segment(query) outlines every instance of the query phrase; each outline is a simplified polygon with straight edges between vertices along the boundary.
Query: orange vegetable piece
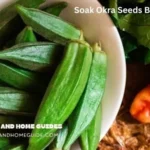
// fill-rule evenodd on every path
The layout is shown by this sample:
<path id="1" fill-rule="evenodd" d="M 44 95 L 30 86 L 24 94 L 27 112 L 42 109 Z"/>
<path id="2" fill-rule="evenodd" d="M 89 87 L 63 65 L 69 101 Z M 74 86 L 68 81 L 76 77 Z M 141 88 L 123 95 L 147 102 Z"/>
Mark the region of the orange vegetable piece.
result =
<path id="1" fill-rule="evenodd" d="M 130 109 L 130 113 L 134 118 L 142 123 L 150 123 L 150 85 L 149 85 L 143 89 L 138 93 L 134 99 Z"/>

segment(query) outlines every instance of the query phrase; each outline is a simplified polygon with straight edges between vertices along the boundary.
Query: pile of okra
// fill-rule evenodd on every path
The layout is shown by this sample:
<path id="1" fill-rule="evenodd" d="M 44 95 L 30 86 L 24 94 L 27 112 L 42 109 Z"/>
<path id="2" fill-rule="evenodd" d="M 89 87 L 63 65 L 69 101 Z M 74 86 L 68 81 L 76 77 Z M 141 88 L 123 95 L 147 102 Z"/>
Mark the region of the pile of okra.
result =
<path id="1" fill-rule="evenodd" d="M 64 2 L 55 3 L 45 8 L 38 7 L 45 1 L 43 0 L 19 0 L 0 11 L 0 97 L 0 150 L 69 150 L 74 142 L 78 140 L 82 150 L 96 150 L 100 139 L 101 113 L 101 100 L 103 96 L 105 88 L 107 64 L 107 56 L 98 43 L 91 45 L 87 42 L 82 30 L 67 22 L 60 18 L 59 15 L 62 10 L 66 8 L 68 4 Z M 30 125 L 34 125 L 34 127 L 25 129 L 17 128 L 20 125 L 28 126 Z"/>

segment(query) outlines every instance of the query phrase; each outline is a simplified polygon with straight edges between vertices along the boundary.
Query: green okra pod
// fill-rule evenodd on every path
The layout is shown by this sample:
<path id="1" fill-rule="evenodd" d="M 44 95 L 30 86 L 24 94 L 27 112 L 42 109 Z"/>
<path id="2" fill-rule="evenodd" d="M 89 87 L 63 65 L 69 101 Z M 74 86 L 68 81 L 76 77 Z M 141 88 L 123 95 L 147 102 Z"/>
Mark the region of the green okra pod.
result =
<path id="1" fill-rule="evenodd" d="M 19 114 L 26 115 L 35 114 L 39 106 L 40 102 L 40 100 L 41 96 L 37 96 L 34 94 L 28 93 L 23 91 L 17 90 L 13 88 L 5 87 L 0 87 L 0 113 L 3 114 L 10 115 L 15 114 L 15 115 Z"/>
<path id="2" fill-rule="evenodd" d="M 85 87 L 90 69 L 91 65 L 92 57 L 91 47 L 88 46 L 84 44 L 77 42 L 70 42 L 67 46 L 62 61 L 56 70 L 49 84 L 38 111 L 37 115 L 35 119 L 35 124 L 63 124 L 68 118 L 76 106 Z M 41 150 L 47 147 L 53 138 L 51 137 L 46 136 L 55 133 L 57 129 L 52 128 L 54 129 L 34 129 L 32 130 L 32 134 L 39 134 L 42 136 L 38 137 L 31 137 L 29 141 L 29 145 L 28 150 Z"/>
<path id="3" fill-rule="evenodd" d="M 9 65 L 5 63 L 5 64 L 0 62 L 0 70 L 3 70 L 1 71 L 0 72 L 0 80 L 1 80 L 7 84 L 18 89 L 24 90 L 26 91 L 41 92 L 45 91 L 47 84 L 43 78 L 44 76 L 33 72 L 21 69 L 15 66 Z"/>
<path id="4" fill-rule="evenodd" d="M 49 149 L 50 150 L 63 150 L 63 146 L 65 142 L 68 132 L 68 127 L 66 123 L 64 126 L 63 124 L 63 128 L 58 131 L 58 135 L 57 136 L 54 140 L 52 144 Z"/>
<path id="5" fill-rule="evenodd" d="M 16 39 L 16 44 L 28 42 L 36 42 L 37 40 L 35 35 L 31 27 L 28 26 L 24 28 L 18 35 Z"/>
<path id="6" fill-rule="evenodd" d="M 44 42 L 38 42 L 36 43 L 25 43 L 16 45 L 10 48 L 0 52 L 0 60 L 5 60 L 15 64 L 18 65 L 18 66 L 29 70 L 42 72 L 54 70 L 57 65 L 60 61 L 63 53 L 63 47 L 58 45 L 59 44 Z"/>
<path id="7" fill-rule="evenodd" d="M 15 6 L 16 4 L 20 4 L 27 7 L 31 7 L 35 8 L 39 7 L 39 5 L 43 3 L 46 0 L 35 0 L 37 1 L 29 0 L 16 0 L 14 3 L 5 8 L 1 10 L 0 11 L 0 48 L 2 48 L 5 43 L 6 42 L 14 37 L 23 29 L 24 25 L 22 21 L 18 15 L 17 14 L 17 10 L 16 12 Z"/>
<path id="8" fill-rule="evenodd" d="M 37 9 L 27 8 L 24 7 L 20 5 L 17 5 L 16 8 L 19 14 L 23 20 L 27 25 L 32 27 L 35 32 L 36 32 L 45 38 L 51 41 L 65 45 L 68 41 L 72 40 L 76 40 L 80 39 L 81 33 L 81 31 L 76 28 L 72 25 L 64 21 L 60 18 L 45 12 Z"/>
<path id="9" fill-rule="evenodd" d="M 84 150 L 95 150 L 97 149 L 100 138 L 101 125 L 102 115 L 102 108 L 101 104 L 100 104 L 94 118 L 93 119 L 89 126 L 84 130 L 79 139 L 80 141 L 81 149 Z"/>
<path id="10" fill-rule="evenodd" d="M 67 7 L 68 3 L 66 2 L 59 2 L 55 3 L 51 5 L 50 6 L 45 8 L 44 11 L 48 13 L 52 14 L 56 16 L 59 16 L 63 9 Z"/>
<path id="11" fill-rule="evenodd" d="M 101 101 L 105 88 L 106 75 L 107 67 L 107 57 L 105 53 L 106 52 L 101 51 L 101 48 L 96 44 L 93 49 L 93 58 L 88 81 L 85 89 L 77 106 L 73 112 L 69 119 L 70 119 L 71 124 L 69 124 L 69 128 L 68 135 L 66 141 L 64 145 L 64 149 L 68 149 L 75 141 L 81 134 L 86 128 L 90 123 L 94 117 L 97 109 Z"/>

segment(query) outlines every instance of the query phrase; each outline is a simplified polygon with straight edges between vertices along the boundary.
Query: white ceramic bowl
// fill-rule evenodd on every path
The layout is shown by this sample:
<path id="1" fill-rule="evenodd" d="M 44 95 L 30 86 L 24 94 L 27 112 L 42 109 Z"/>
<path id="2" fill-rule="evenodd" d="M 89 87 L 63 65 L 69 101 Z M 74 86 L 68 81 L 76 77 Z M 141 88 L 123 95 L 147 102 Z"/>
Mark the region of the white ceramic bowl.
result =
<path id="1" fill-rule="evenodd" d="M 102 102 L 102 120 L 101 135 L 101 139 L 102 139 L 109 129 L 114 121 L 120 107 L 122 100 L 124 92 L 125 87 L 126 75 L 126 67 L 123 47 L 118 33 L 116 28 L 107 14 L 103 13 L 85 14 L 75 14 L 74 11 L 74 7 L 87 8 L 91 7 L 96 9 L 97 7 L 101 7 L 101 6 L 97 0 L 64 0 L 63 1 L 67 1 L 69 4 L 68 8 L 67 8 L 61 13 L 61 17 L 70 22 L 74 24 L 78 27 L 82 29 L 86 38 L 90 43 L 94 43 L 95 42 L 100 41 L 103 49 L 107 54 L 108 56 L 108 61 L 107 80 L 105 93 Z M 0 0 L 0 9 L 3 8 L 6 3 L 10 3 L 14 0 Z M 52 0 L 48 0 L 46 4 L 51 3 L 58 1 L 62 1 L 62 0 Z M 75 147 L 72 149 L 76 150 L 80 148 Z"/>

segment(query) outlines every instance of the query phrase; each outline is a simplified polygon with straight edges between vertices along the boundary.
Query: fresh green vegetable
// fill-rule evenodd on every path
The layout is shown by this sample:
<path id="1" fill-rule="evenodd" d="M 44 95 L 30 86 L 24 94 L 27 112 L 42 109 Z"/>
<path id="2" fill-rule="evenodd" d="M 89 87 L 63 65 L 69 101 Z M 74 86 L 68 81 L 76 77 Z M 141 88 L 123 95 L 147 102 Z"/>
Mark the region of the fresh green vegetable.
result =
<path id="1" fill-rule="evenodd" d="M 50 83 L 44 96 L 35 120 L 35 124 L 63 124 L 72 112 L 77 104 L 84 89 L 87 81 L 89 72 L 90 70 L 92 58 L 91 48 L 87 44 L 83 44 L 79 42 L 70 42 L 67 47 L 65 53 L 64 57 L 62 61 L 58 67 L 55 73 L 52 78 Z M 46 136 L 55 132 L 56 132 L 56 129 L 33 129 L 32 134 L 39 134 L 42 136 L 38 137 L 32 137 L 30 138 L 28 150 L 41 150 L 48 146 L 51 141 L 51 137 Z"/>
<path id="2" fill-rule="evenodd" d="M 43 82 L 43 78 L 42 77 L 44 76 L 25 70 L 21 69 L 11 65 L 3 64 L 5 63 L 0 63 L 0 70 L 3 70 L 1 71 L 0 72 L 0 80 L 1 80 L 9 85 L 10 85 L 18 89 L 24 90 L 26 91 L 43 92 L 45 90 L 46 86 L 47 86 L 45 82 Z"/>
<path id="3" fill-rule="evenodd" d="M 44 11 L 46 11 L 48 13 L 52 14 L 56 16 L 59 16 L 62 10 L 67 7 L 68 3 L 64 2 L 56 2 L 58 3 L 53 3 L 55 4 L 48 6 L 50 7 L 45 8 Z"/>
<path id="4" fill-rule="evenodd" d="M 18 35 L 16 39 L 16 44 L 28 42 L 36 42 L 37 40 L 35 34 L 33 32 L 32 28 L 28 26 L 24 28 Z"/>
<path id="5" fill-rule="evenodd" d="M 16 12 L 15 6 L 16 4 L 20 4 L 27 7 L 33 7 L 35 8 L 40 7 L 38 6 L 46 0 L 35 0 L 37 1 L 29 0 L 16 0 L 14 3 L 7 7 L 2 10 L 0 10 L 0 49 L 5 43 L 5 42 L 14 37 L 20 32 L 24 25 L 23 24 L 21 20 L 17 15 L 17 10 Z"/>
<path id="6" fill-rule="evenodd" d="M 59 18 L 60 17 L 57 17 L 48 13 L 38 10 L 39 9 L 26 8 L 20 5 L 17 5 L 16 7 L 18 12 L 25 23 L 33 28 L 33 30 L 47 39 L 51 41 L 65 45 L 69 40 L 75 40 L 80 39 L 81 34 L 80 30 L 76 29 L 75 27 Z"/>
<path id="7" fill-rule="evenodd" d="M 53 142 L 49 149 L 50 150 L 63 150 L 63 146 L 65 142 L 68 132 L 68 126 L 67 125 L 63 125 L 63 128 L 58 131 L 58 135 Z"/>
<path id="8" fill-rule="evenodd" d="M 21 91 L 12 88 L 6 87 L 0 87 L 0 113 L 3 114 L 26 114 L 24 115 L 31 114 L 35 114 L 39 105 L 40 101 L 40 97 Z"/>
<path id="9" fill-rule="evenodd" d="M 100 104 L 97 111 L 95 116 L 94 118 L 88 127 L 84 131 L 81 135 L 80 137 L 80 141 L 81 149 L 84 150 L 97 150 L 95 149 L 99 146 L 98 145 L 100 138 L 100 132 L 101 122 L 102 108 L 101 104 Z"/>
<path id="10" fill-rule="evenodd" d="M 0 55 L 0 123 L 17 123 L 18 118 L 11 120 L 10 115 L 19 117 L 19 115 L 24 117 L 33 116 L 37 113 L 34 123 L 35 127 L 32 131 L 32 136 L 30 137 L 27 150 L 43 150 L 48 147 L 49 143 L 53 143 L 49 150 L 68 150 L 73 142 L 82 134 L 81 138 L 83 146 L 88 141 L 89 150 L 95 150 L 99 139 L 100 114 L 99 106 L 105 87 L 107 61 L 106 54 L 100 50 L 100 47 L 96 44 L 93 51 L 89 44 L 84 41 L 84 37 L 81 30 L 58 17 L 62 10 L 67 7 L 67 2 L 62 2 L 56 3 L 45 9 L 46 12 L 36 9 L 44 0 L 39 0 L 35 1 L 29 0 L 17 0 L 15 3 L 0 12 L 0 44 L 1 50 Z M 10 143 L 8 142 L 2 148 L 13 150 L 25 150 L 24 142 L 14 143 Z M 44 126 L 49 124 L 54 125 L 58 125 L 58 128 L 44 128 Z M 48 40 L 56 43 L 44 42 L 37 42 L 37 39 Z M 117 1 L 114 0 L 116 3 L 111 2 L 109 6 L 117 8 Z M 115 14 L 116 21 L 119 21 L 119 15 Z M 27 26 L 23 29 L 24 25 L 20 18 L 20 16 Z M 42 128 L 36 128 L 37 124 L 42 126 Z M 7 86 L 3 87 L 3 82 L 9 85 Z M 45 93 L 43 99 L 40 101 L 44 91 Z M 58 133 L 58 137 L 51 136 Z M 10 133 L 16 132 L 16 130 L 11 130 Z M 61 44 L 66 46 L 65 50 Z M 60 129 L 62 124 L 64 124 L 63 128 Z M 11 45 L 15 43 L 15 39 L 17 45 Z M 50 73 L 53 74 L 52 79 Z M 5 134 L 8 130 L 4 130 Z M 25 134 L 29 131 L 25 130 Z M 33 33 L 36 32 L 36 37 Z M 3 116 L 9 116 L 7 118 Z"/>
<path id="11" fill-rule="evenodd" d="M 107 58 L 105 52 L 101 51 L 101 48 L 96 43 L 93 49 L 93 58 L 90 72 L 88 81 L 86 87 L 82 96 L 76 108 L 73 112 L 71 116 L 70 115 L 70 120 L 71 124 L 69 124 L 69 129 L 67 139 L 64 146 L 64 150 L 65 149 L 71 148 L 70 147 L 86 128 L 90 123 L 94 117 L 98 107 L 101 101 L 105 88 L 106 75 L 107 63 Z"/>
<path id="12" fill-rule="evenodd" d="M 58 45 L 53 43 L 38 42 L 36 43 L 27 43 L 19 44 L 15 46 L 0 52 L 0 59 L 2 60 L 6 60 L 15 64 L 21 67 L 29 70 L 42 72 L 45 71 L 51 71 L 52 68 L 55 68 L 61 59 L 63 51 L 63 49 L 62 47 Z"/>

